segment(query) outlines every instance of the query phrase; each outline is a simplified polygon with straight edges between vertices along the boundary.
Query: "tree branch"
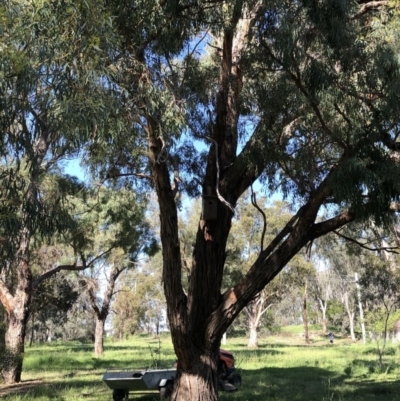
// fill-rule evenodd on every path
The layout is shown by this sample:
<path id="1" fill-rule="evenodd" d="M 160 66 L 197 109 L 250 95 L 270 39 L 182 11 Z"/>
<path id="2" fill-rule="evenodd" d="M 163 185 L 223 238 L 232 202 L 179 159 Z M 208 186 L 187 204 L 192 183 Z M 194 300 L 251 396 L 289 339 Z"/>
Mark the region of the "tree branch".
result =
<path id="1" fill-rule="evenodd" d="M 391 247 L 369 247 L 362 243 L 356 240 L 355 239 L 342 234 L 336 230 L 332 231 L 334 233 L 340 237 L 359 246 L 364 249 L 371 251 L 386 251 L 386 252 L 398 254 L 400 252 L 398 252 L 394 250 L 399 249 L 399 246 Z"/>
<path id="2" fill-rule="evenodd" d="M 113 265 L 107 287 L 104 297 L 102 306 L 101 307 L 100 317 L 104 319 L 107 317 L 112 297 L 113 297 L 114 293 L 115 284 L 120 274 L 126 269 L 124 268 L 119 269 L 114 263 Z"/>
<path id="3" fill-rule="evenodd" d="M 375 10 L 383 6 L 387 6 L 389 3 L 389 1 L 371 1 L 363 5 L 357 13 L 350 17 L 350 20 L 354 20 L 359 19 L 364 15 L 370 11 Z"/>
<path id="4" fill-rule="evenodd" d="M 41 275 L 32 282 L 32 289 L 34 289 L 38 287 L 42 282 L 56 274 L 58 272 L 63 270 L 74 271 L 79 271 L 83 270 L 87 268 L 85 265 L 77 266 L 75 262 L 73 265 L 60 265 L 54 268 L 49 270 Z"/>
<path id="5" fill-rule="evenodd" d="M 264 244 L 264 240 L 267 227 L 267 223 L 266 216 L 264 212 L 258 205 L 256 199 L 256 195 L 253 191 L 253 186 L 251 186 L 251 202 L 254 207 L 262 214 L 263 218 L 263 229 L 261 238 L 261 242 L 260 247 L 261 245 L 261 251 L 263 251 Z"/>
<path id="6" fill-rule="evenodd" d="M 347 224 L 355 219 L 356 215 L 354 212 L 346 211 L 332 218 L 316 224 L 314 224 L 312 231 L 310 241 L 320 237 L 341 227 Z"/>
<path id="7" fill-rule="evenodd" d="M 63 270 L 70 271 L 82 271 L 88 268 L 94 264 L 112 250 L 112 248 L 110 248 L 105 251 L 96 257 L 92 259 L 89 263 L 86 263 L 85 255 L 81 254 L 82 265 L 77 265 L 76 261 L 71 265 L 59 265 L 54 268 L 49 270 L 41 275 L 36 279 L 32 283 L 32 288 L 36 288 L 45 280 L 54 275 L 58 272 Z"/>
<path id="8" fill-rule="evenodd" d="M 94 286 L 96 285 L 87 278 L 83 278 L 83 279 L 88 285 L 87 286 L 87 290 L 89 297 L 90 303 L 98 319 L 102 318 L 101 317 L 101 314 L 100 309 L 97 304 L 96 299 L 94 292 Z"/>

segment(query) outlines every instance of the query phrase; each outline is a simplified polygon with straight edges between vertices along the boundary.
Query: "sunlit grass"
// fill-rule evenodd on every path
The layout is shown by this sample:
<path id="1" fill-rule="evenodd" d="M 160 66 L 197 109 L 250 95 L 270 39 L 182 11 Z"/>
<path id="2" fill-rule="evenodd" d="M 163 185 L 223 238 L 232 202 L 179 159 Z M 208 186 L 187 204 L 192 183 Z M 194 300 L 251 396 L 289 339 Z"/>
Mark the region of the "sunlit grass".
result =
<path id="1" fill-rule="evenodd" d="M 399 400 L 400 388 L 400 355 L 399 346 L 389 345 L 384 367 L 382 372 L 378 363 L 374 344 L 363 345 L 359 343 L 353 344 L 346 339 L 337 338 L 332 346 L 324 336 L 314 336 L 310 345 L 304 344 L 304 339 L 294 331 L 286 335 L 261 338 L 258 349 L 248 349 L 246 338 L 231 338 L 223 348 L 233 351 L 238 368 L 242 375 L 243 383 L 239 391 L 232 393 L 220 393 L 221 401 L 373 401 L 392 401 Z M 168 336 L 163 336 L 160 341 L 149 336 L 138 336 L 129 340 L 117 341 L 107 340 L 105 347 L 105 355 L 101 358 L 95 358 L 92 345 L 75 342 L 46 344 L 27 348 L 24 363 L 23 381 L 21 385 L 11 388 L 0 387 L 0 397 L 6 401 L 47 401 L 51 400 L 70 401 L 80 400 L 95 401 L 112 401 L 112 393 L 101 380 L 104 372 L 110 369 L 128 370 L 153 366 L 170 367 L 175 359 L 171 342 Z M 159 400 L 158 393 L 146 396 L 130 393 L 129 400 Z"/>

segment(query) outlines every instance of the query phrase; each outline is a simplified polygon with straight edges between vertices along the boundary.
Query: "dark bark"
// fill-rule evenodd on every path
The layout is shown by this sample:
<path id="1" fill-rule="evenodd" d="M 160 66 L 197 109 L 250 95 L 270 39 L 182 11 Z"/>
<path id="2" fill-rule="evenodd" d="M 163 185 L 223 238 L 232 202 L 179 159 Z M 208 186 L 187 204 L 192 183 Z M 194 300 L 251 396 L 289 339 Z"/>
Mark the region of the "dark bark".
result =
<path id="1" fill-rule="evenodd" d="M 32 311 L 31 318 L 31 330 L 29 342 L 29 347 L 31 347 L 33 343 L 34 339 L 34 314 Z"/>
<path id="2" fill-rule="evenodd" d="M 303 299 L 302 318 L 303 318 L 304 334 L 305 341 L 308 345 L 310 343 L 309 336 L 308 317 L 308 313 L 307 306 L 308 308 L 307 297 L 307 281 L 306 281 L 304 289 Z"/>
<path id="3" fill-rule="evenodd" d="M 171 192 L 166 166 L 155 162 L 153 166 L 154 179 L 159 199 L 161 224 L 161 236 L 163 248 L 164 276 L 164 286 L 167 299 L 168 315 L 174 347 L 179 363 L 177 385 L 174 389 L 172 400 L 190 400 L 217 399 L 217 388 L 212 379 L 217 375 L 213 364 L 205 364 L 204 360 L 215 354 L 223 334 L 238 314 L 279 272 L 303 246 L 313 239 L 329 231 L 334 227 L 339 227 L 354 219 L 351 214 L 345 213 L 321 224 L 314 224 L 320 206 L 329 194 L 323 184 L 312 201 L 305 205 L 293 221 L 282 230 L 282 238 L 269 246 L 262 252 L 245 277 L 234 287 L 221 296 L 220 291 L 225 255 L 225 247 L 232 215 L 231 211 L 222 204 L 218 206 L 219 221 L 200 221 L 187 296 L 183 290 L 180 279 L 182 267 L 180 257 L 176 209 Z M 155 136 L 151 148 L 157 149 L 157 142 Z"/>
<path id="4" fill-rule="evenodd" d="M 178 373 L 174 385 L 174 391 L 171 397 L 171 401 L 191 400 L 202 401 L 218 401 L 218 381 L 216 361 L 217 353 L 211 354 L 206 354 L 199 352 L 200 350 L 191 349 L 188 355 L 192 357 L 194 362 L 193 364 L 188 360 L 183 361 L 181 358 L 178 364 L 185 363 L 185 367 L 182 369 L 178 369 Z"/>

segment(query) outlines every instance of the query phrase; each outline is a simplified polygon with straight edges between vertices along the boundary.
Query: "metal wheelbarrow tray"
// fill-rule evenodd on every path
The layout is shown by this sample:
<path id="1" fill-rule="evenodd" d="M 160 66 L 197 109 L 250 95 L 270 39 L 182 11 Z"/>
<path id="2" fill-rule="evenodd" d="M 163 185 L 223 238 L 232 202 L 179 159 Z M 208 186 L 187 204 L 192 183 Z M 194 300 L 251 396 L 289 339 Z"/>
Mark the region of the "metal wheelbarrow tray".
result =
<path id="1" fill-rule="evenodd" d="M 114 401 L 121 401 L 128 398 L 129 391 L 137 391 L 142 392 L 152 390 L 158 390 L 162 398 L 168 398 L 172 390 L 174 380 L 176 373 L 176 369 L 141 369 L 143 370 L 125 371 L 108 371 L 104 373 L 103 380 L 109 388 L 113 390 L 113 397 Z"/>

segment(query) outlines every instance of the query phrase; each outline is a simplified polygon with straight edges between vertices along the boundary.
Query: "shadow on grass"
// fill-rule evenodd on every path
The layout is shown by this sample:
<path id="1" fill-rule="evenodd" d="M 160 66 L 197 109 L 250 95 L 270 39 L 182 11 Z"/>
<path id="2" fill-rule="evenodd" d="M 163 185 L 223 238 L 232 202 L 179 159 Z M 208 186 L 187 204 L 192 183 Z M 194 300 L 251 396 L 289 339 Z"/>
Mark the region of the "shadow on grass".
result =
<path id="1" fill-rule="evenodd" d="M 264 368 L 255 370 L 241 369 L 242 385 L 238 391 L 233 393 L 219 393 L 221 401 L 342 401 L 392 401 L 399 400 L 400 388 L 400 382 L 374 381 L 367 377 L 362 378 L 344 374 L 339 374 L 328 369 L 309 366 L 288 368 Z M 76 375 L 65 375 L 49 383 L 38 383 L 36 387 L 21 389 L 25 399 L 35 401 L 49 400 L 68 401 L 73 400 L 101 401 L 112 400 L 112 392 L 102 380 L 102 375 L 97 372 L 86 371 L 76 373 Z M 159 396 L 156 392 L 149 394 L 130 392 L 128 400 L 146 401 L 159 400 Z M 4 399 L 12 398 L 12 394 L 2 393 Z"/>
<path id="2" fill-rule="evenodd" d="M 242 380 L 242 387 L 236 393 L 221 393 L 220 401 L 263 401 L 267 400 L 274 401 L 337 401 L 398 401 L 400 392 L 400 382 L 382 382 L 349 379 L 347 375 L 339 375 L 334 372 L 316 367 L 296 367 L 292 368 L 266 368 L 255 370 L 241 370 Z"/>
<path id="3" fill-rule="evenodd" d="M 55 371 L 60 372 L 98 371 L 117 370 L 122 370 L 120 371 L 154 368 L 171 368 L 176 358 L 166 358 L 159 361 L 155 361 L 152 359 L 137 359 L 127 360 L 94 358 L 83 360 L 78 360 L 66 357 L 62 359 L 53 359 L 50 357 L 42 357 L 35 362 L 31 362 L 24 372 L 24 373 L 35 376 L 43 372 Z"/>
<path id="4" fill-rule="evenodd" d="M 32 348 L 27 348 L 27 352 L 31 355 L 39 354 L 40 356 L 44 352 L 50 354 L 58 354 L 63 352 L 68 353 L 93 353 L 94 346 L 89 344 L 85 345 L 72 345 L 68 346 L 64 345 L 56 346 L 52 345 L 47 347 L 48 346 L 43 346 Z"/>
<path id="5" fill-rule="evenodd" d="M 82 386 L 79 381 L 67 382 L 51 382 L 51 383 L 44 381 L 22 381 L 21 383 L 14 385 L 5 387 L 0 389 L 0 394 L 2 399 L 6 400 L 20 395 L 24 399 L 33 400 L 37 399 L 40 400 L 47 399 L 52 400 L 63 401 L 67 399 L 63 393 L 65 389 L 69 389 L 73 388 L 76 393 Z M 87 387 L 87 382 L 84 383 Z"/>
<path id="6" fill-rule="evenodd" d="M 394 382 L 356 381 L 348 382 L 345 375 L 338 375 L 331 371 L 315 367 L 297 367 L 295 368 L 266 368 L 255 370 L 241 370 L 243 382 L 239 390 L 233 393 L 220 393 L 220 401 L 256 401 L 331 401 L 399 401 L 400 383 Z M 160 400 L 157 393 L 146 395 L 130 392 L 128 400 L 147 401 Z"/>

